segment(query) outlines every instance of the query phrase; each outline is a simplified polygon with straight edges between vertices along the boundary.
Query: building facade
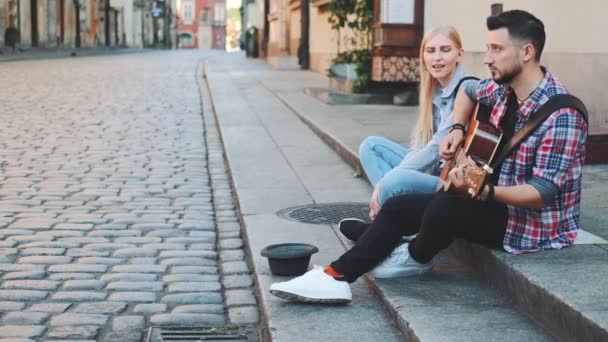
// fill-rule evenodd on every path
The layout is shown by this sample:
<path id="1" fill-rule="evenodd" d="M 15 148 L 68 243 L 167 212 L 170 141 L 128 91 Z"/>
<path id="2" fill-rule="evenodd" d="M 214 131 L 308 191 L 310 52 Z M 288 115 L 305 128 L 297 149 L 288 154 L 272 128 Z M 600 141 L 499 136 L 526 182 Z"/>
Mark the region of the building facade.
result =
<path id="1" fill-rule="evenodd" d="M 226 4 L 224 0 L 182 0 L 178 2 L 177 9 L 179 18 L 177 27 L 179 44 L 178 42 L 178 48 L 185 49 L 225 49 L 226 21 Z"/>

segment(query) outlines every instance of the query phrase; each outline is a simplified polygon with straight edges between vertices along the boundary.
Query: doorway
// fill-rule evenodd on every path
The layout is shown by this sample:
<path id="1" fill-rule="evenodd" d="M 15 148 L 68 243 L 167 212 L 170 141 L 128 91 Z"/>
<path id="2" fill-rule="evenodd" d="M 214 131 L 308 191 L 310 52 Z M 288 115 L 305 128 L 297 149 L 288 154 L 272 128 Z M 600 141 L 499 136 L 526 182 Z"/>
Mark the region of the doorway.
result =
<path id="1" fill-rule="evenodd" d="M 31 43 L 32 47 L 34 47 L 38 46 L 39 41 L 38 30 L 38 9 L 37 0 L 30 0 L 30 10 L 31 18 L 30 16 L 31 26 Z"/>

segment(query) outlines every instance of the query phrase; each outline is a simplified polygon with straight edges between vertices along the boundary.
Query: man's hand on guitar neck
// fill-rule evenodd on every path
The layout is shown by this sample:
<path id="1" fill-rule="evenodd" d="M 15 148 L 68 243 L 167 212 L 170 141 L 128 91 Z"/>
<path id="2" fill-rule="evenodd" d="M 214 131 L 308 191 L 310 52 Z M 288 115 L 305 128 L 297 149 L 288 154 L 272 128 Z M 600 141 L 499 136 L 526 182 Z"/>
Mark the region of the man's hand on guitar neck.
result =
<path id="1" fill-rule="evenodd" d="M 445 160 L 449 160 L 453 159 L 458 149 L 462 144 L 464 140 L 464 131 L 459 129 L 455 129 L 450 132 L 447 137 L 443 139 L 440 143 L 440 154 L 441 158 Z"/>

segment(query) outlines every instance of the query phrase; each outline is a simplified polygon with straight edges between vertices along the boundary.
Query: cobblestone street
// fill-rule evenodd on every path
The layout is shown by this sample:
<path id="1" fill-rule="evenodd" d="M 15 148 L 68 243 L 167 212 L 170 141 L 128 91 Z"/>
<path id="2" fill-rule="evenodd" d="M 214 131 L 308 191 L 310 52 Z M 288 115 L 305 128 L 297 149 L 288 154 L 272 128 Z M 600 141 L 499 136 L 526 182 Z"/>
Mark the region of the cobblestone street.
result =
<path id="1" fill-rule="evenodd" d="M 142 340 L 149 325 L 194 326 L 256 326 L 258 312 L 247 265 L 223 154 L 209 104 L 201 102 L 199 63 L 205 56 L 201 53 L 175 52 L 154 52 L 129 55 L 0 63 L 0 73 L 3 84 L 0 93 L 0 310 L 0 341 L 87 340 L 130 342 Z"/>

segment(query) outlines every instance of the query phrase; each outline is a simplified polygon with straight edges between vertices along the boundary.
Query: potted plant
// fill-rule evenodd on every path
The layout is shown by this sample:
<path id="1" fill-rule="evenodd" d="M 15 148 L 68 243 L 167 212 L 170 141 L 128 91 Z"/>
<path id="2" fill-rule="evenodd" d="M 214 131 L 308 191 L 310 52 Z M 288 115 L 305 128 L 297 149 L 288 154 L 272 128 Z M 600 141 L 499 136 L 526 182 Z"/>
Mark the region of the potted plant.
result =
<path id="1" fill-rule="evenodd" d="M 328 20 L 332 29 L 337 32 L 337 56 L 333 59 L 329 71 L 329 76 L 339 78 L 353 83 L 352 88 L 355 93 L 364 92 L 371 78 L 371 37 L 373 6 L 372 0 L 334 0 L 329 4 L 330 12 L 330 16 Z M 344 43 L 345 51 L 340 51 Z M 344 32 L 345 29 L 350 31 Z"/>

